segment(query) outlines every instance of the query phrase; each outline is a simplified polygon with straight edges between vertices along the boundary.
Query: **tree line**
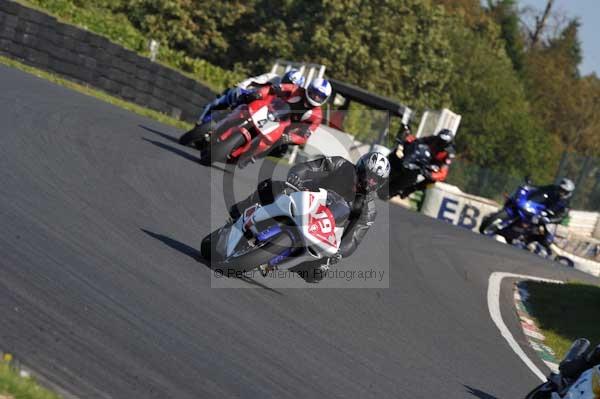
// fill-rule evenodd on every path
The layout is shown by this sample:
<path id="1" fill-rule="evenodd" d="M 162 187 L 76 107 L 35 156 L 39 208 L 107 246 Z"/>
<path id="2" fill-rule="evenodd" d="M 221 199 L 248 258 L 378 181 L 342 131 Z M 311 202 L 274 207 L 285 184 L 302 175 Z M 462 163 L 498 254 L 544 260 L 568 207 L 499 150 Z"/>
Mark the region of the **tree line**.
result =
<path id="1" fill-rule="evenodd" d="M 527 174 L 539 180 L 552 180 L 563 151 L 574 151 L 587 155 L 600 156 L 600 81 L 595 75 L 581 76 L 578 69 L 582 56 L 578 33 L 580 21 L 562 16 L 554 8 L 554 0 L 548 0 L 543 10 L 524 9 L 516 0 L 489 0 L 483 6 L 479 0 L 97 0 L 73 0 L 88 3 L 123 14 L 139 30 L 177 50 L 228 69 L 246 74 L 261 73 L 277 58 L 308 61 L 327 65 L 330 76 L 396 99 L 418 109 L 447 107 L 463 115 L 457 146 L 462 160 L 514 176 Z"/>

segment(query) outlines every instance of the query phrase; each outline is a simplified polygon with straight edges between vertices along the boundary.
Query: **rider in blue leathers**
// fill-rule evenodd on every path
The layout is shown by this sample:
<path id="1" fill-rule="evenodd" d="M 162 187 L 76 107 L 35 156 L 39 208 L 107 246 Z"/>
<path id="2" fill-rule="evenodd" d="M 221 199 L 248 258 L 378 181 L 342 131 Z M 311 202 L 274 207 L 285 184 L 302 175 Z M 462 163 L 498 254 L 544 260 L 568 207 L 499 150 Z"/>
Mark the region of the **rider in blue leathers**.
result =
<path id="1" fill-rule="evenodd" d="M 276 85 L 290 83 L 300 86 L 304 85 L 304 77 L 297 69 L 291 69 L 280 78 L 274 74 L 266 75 L 262 77 L 252 78 L 235 87 L 227 89 L 218 97 L 214 100 L 206 105 L 197 122 L 197 126 L 210 121 L 210 114 L 212 111 L 233 108 L 240 104 L 245 103 L 248 96 L 251 96 L 255 89 L 267 85 Z"/>
<path id="2" fill-rule="evenodd" d="M 556 185 L 552 185 L 542 186 L 536 189 L 537 192 L 542 194 L 545 198 L 544 203 L 550 215 L 540 219 L 539 224 L 542 229 L 524 238 L 525 243 L 537 242 L 549 250 L 553 240 L 553 235 L 549 233 L 545 226 L 548 224 L 555 224 L 559 223 L 568 215 L 570 198 L 572 197 L 575 186 L 573 182 L 568 178 L 564 178 Z"/>

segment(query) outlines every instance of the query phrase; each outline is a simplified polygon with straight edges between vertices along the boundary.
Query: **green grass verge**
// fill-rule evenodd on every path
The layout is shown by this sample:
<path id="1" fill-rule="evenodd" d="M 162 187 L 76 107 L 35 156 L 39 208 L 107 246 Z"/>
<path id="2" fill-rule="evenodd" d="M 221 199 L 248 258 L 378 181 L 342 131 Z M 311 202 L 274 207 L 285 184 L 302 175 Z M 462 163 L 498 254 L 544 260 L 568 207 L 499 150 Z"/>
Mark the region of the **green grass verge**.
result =
<path id="1" fill-rule="evenodd" d="M 60 396 L 47 390 L 38 385 L 34 378 L 24 378 L 20 376 L 18 372 L 10 367 L 10 363 L 0 358 L 0 397 L 7 396 L 12 399 L 60 399 Z"/>
<path id="2" fill-rule="evenodd" d="M 558 359 L 562 359 L 575 339 L 583 337 L 589 339 L 594 346 L 600 343 L 600 324 L 598 320 L 598 312 L 600 308 L 600 286 L 588 285 L 580 283 L 556 284 L 532 282 L 527 282 L 527 289 L 530 294 L 528 301 L 531 316 L 535 319 L 536 324 L 542 331 L 546 338 L 545 343 L 555 351 Z"/>
<path id="3" fill-rule="evenodd" d="M 95 97 L 103 101 L 135 113 L 184 130 L 191 128 L 191 124 L 172 118 L 164 114 L 138 105 L 110 95 L 102 91 L 76 83 L 49 72 L 24 64 L 20 62 L 4 56 L 0 56 L 0 64 L 15 68 L 60 85 L 79 92 L 83 94 Z"/>
<path id="4" fill-rule="evenodd" d="M 135 28 L 124 14 L 118 13 L 113 13 L 109 6 L 110 2 L 100 2 L 69 0 L 16 0 L 21 4 L 33 8 L 51 15 L 63 22 L 75 25 L 107 38 L 113 42 L 145 56 L 149 55 L 148 44 L 149 38 Z M 176 69 L 192 78 L 201 82 L 216 92 L 220 92 L 225 89 L 244 79 L 244 77 L 238 73 L 221 68 L 201 59 L 189 57 L 184 52 L 171 49 L 161 42 L 157 61 L 162 64 Z"/>

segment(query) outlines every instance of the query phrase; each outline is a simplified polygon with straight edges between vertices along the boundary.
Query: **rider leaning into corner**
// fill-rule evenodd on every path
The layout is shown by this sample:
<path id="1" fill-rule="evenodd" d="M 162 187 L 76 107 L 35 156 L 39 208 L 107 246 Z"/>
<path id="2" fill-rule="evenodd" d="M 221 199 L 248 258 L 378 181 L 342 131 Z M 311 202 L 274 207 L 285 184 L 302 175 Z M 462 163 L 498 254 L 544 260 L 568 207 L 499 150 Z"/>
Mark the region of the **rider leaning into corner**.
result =
<path id="1" fill-rule="evenodd" d="M 400 131 L 399 136 L 404 133 L 404 139 L 398 138 L 395 140 L 403 146 L 404 153 L 410 152 L 412 148 L 422 144 L 427 145 L 432 155 L 431 162 L 431 170 L 426 170 L 425 180 L 399 193 L 401 198 L 405 198 L 413 192 L 423 190 L 431 183 L 446 181 L 450 166 L 455 156 L 456 152 L 453 143 L 454 134 L 448 129 L 442 129 L 436 135 L 417 138 L 410 131 L 406 126 L 404 132 Z"/>
<path id="2" fill-rule="evenodd" d="M 525 238 L 525 243 L 528 244 L 533 242 L 537 242 L 549 250 L 553 240 L 553 236 L 546 228 L 546 224 L 559 224 L 568 215 L 569 209 L 569 203 L 575 189 L 574 183 L 569 178 L 562 178 L 558 184 L 537 187 L 534 193 L 540 193 L 545 199 L 544 203 L 549 211 L 549 216 L 544 216 L 538 221 L 541 228 L 539 232 L 532 234 Z"/>
<path id="3" fill-rule="evenodd" d="M 310 282 L 317 282 L 323 278 L 330 266 L 337 263 L 344 257 L 350 256 L 357 248 L 376 218 L 375 193 L 389 175 L 390 167 L 388 159 L 383 155 L 377 152 L 371 152 L 364 155 L 357 161 L 356 165 L 342 157 L 323 157 L 304 163 L 298 164 L 291 168 L 286 181 L 301 190 L 318 191 L 319 188 L 323 188 L 334 194 L 327 200 L 338 201 L 344 201 L 349 205 L 350 215 L 342 237 L 338 253 L 328 259 L 316 261 L 316 265 L 307 265 L 303 268 L 314 272 L 305 279 Z M 241 212 L 256 203 L 264 205 L 272 203 L 277 195 L 285 191 L 286 183 L 282 181 L 274 181 L 268 179 L 259 183 L 256 191 L 247 198 L 232 206 L 228 212 L 234 221 L 241 216 Z"/>
<path id="4" fill-rule="evenodd" d="M 257 79 L 263 83 L 258 83 L 252 78 L 247 80 L 249 88 L 236 87 L 228 89 L 212 102 L 206 105 L 196 125 L 192 130 L 201 129 L 211 118 L 211 112 L 232 108 L 260 99 L 269 94 L 273 94 L 283 99 L 290 105 L 292 125 L 283 135 L 278 145 L 295 144 L 300 145 L 306 143 L 307 139 L 317 128 L 321 124 L 323 117 L 321 106 L 327 102 L 332 92 L 331 84 L 327 80 L 319 78 L 312 81 L 307 88 L 303 88 L 304 78 L 298 70 L 292 69 L 285 74 L 280 80 L 276 77 Z"/>
<path id="5" fill-rule="evenodd" d="M 223 110 L 234 107 L 242 103 L 245 96 L 260 88 L 283 84 L 294 84 L 300 86 L 304 85 L 304 78 L 298 70 L 292 69 L 281 77 L 273 73 L 269 73 L 249 78 L 241 82 L 234 87 L 226 89 L 210 103 L 206 104 L 196 124 L 196 128 L 211 120 L 211 111 Z"/>

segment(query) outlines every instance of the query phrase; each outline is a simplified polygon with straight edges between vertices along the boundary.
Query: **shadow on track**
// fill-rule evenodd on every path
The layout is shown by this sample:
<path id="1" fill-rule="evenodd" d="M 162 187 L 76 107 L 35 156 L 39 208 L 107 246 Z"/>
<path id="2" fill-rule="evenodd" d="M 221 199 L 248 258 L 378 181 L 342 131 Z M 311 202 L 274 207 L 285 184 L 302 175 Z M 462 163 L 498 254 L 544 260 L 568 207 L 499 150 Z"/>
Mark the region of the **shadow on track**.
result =
<path id="1" fill-rule="evenodd" d="M 162 242 L 173 249 L 184 254 L 201 263 L 209 269 L 213 270 L 212 265 L 202 257 L 200 251 L 188 245 L 167 236 L 149 231 L 140 227 L 141 231 L 153 238 Z M 247 277 L 242 277 L 241 280 L 247 283 L 264 289 L 277 294 L 278 295 L 283 295 L 282 293 Z"/>
<path id="2" fill-rule="evenodd" d="M 153 238 L 158 240 L 170 247 L 204 264 L 204 261 L 199 250 L 189 246 L 176 240 L 161 234 L 155 233 L 145 229 L 141 228 L 142 231 Z"/>
<path id="3" fill-rule="evenodd" d="M 178 138 L 172 136 L 167 134 L 148 127 L 143 125 L 137 125 L 141 128 L 149 132 L 153 133 L 162 137 L 172 142 L 179 144 L 179 142 Z"/>
<path id="4" fill-rule="evenodd" d="M 200 158 L 194 156 L 182 150 L 164 143 L 142 137 L 142 140 L 146 141 L 161 148 L 171 152 L 193 162 L 200 164 Z M 157 135 L 176 144 L 180 145 L 178 139 L 165 133 L 158 131 L 142 125 L 137 125 L 141 128 L 147 131 Z M 230 170 L 217 166 L 213 164 L 212 167 L 225 173 L 233 173 Z"/>
<path id="5" fill-rule="evenodd" d="M 153 140 L 145 138 L 141 139 L 152 144 L 158 147 L 173 153 L 193 162 L 198 163 L 200 162 L 200 159 L 184 151 L 172 146 Z"/>
<path id="6" fill-rule="evenodd" d="M 498 399 L 498 398 L 494 396 L 482 391 L 467 385 L 463 385 L 467 390 L 467 392 L 477 398 L 482 399 Z"/>

